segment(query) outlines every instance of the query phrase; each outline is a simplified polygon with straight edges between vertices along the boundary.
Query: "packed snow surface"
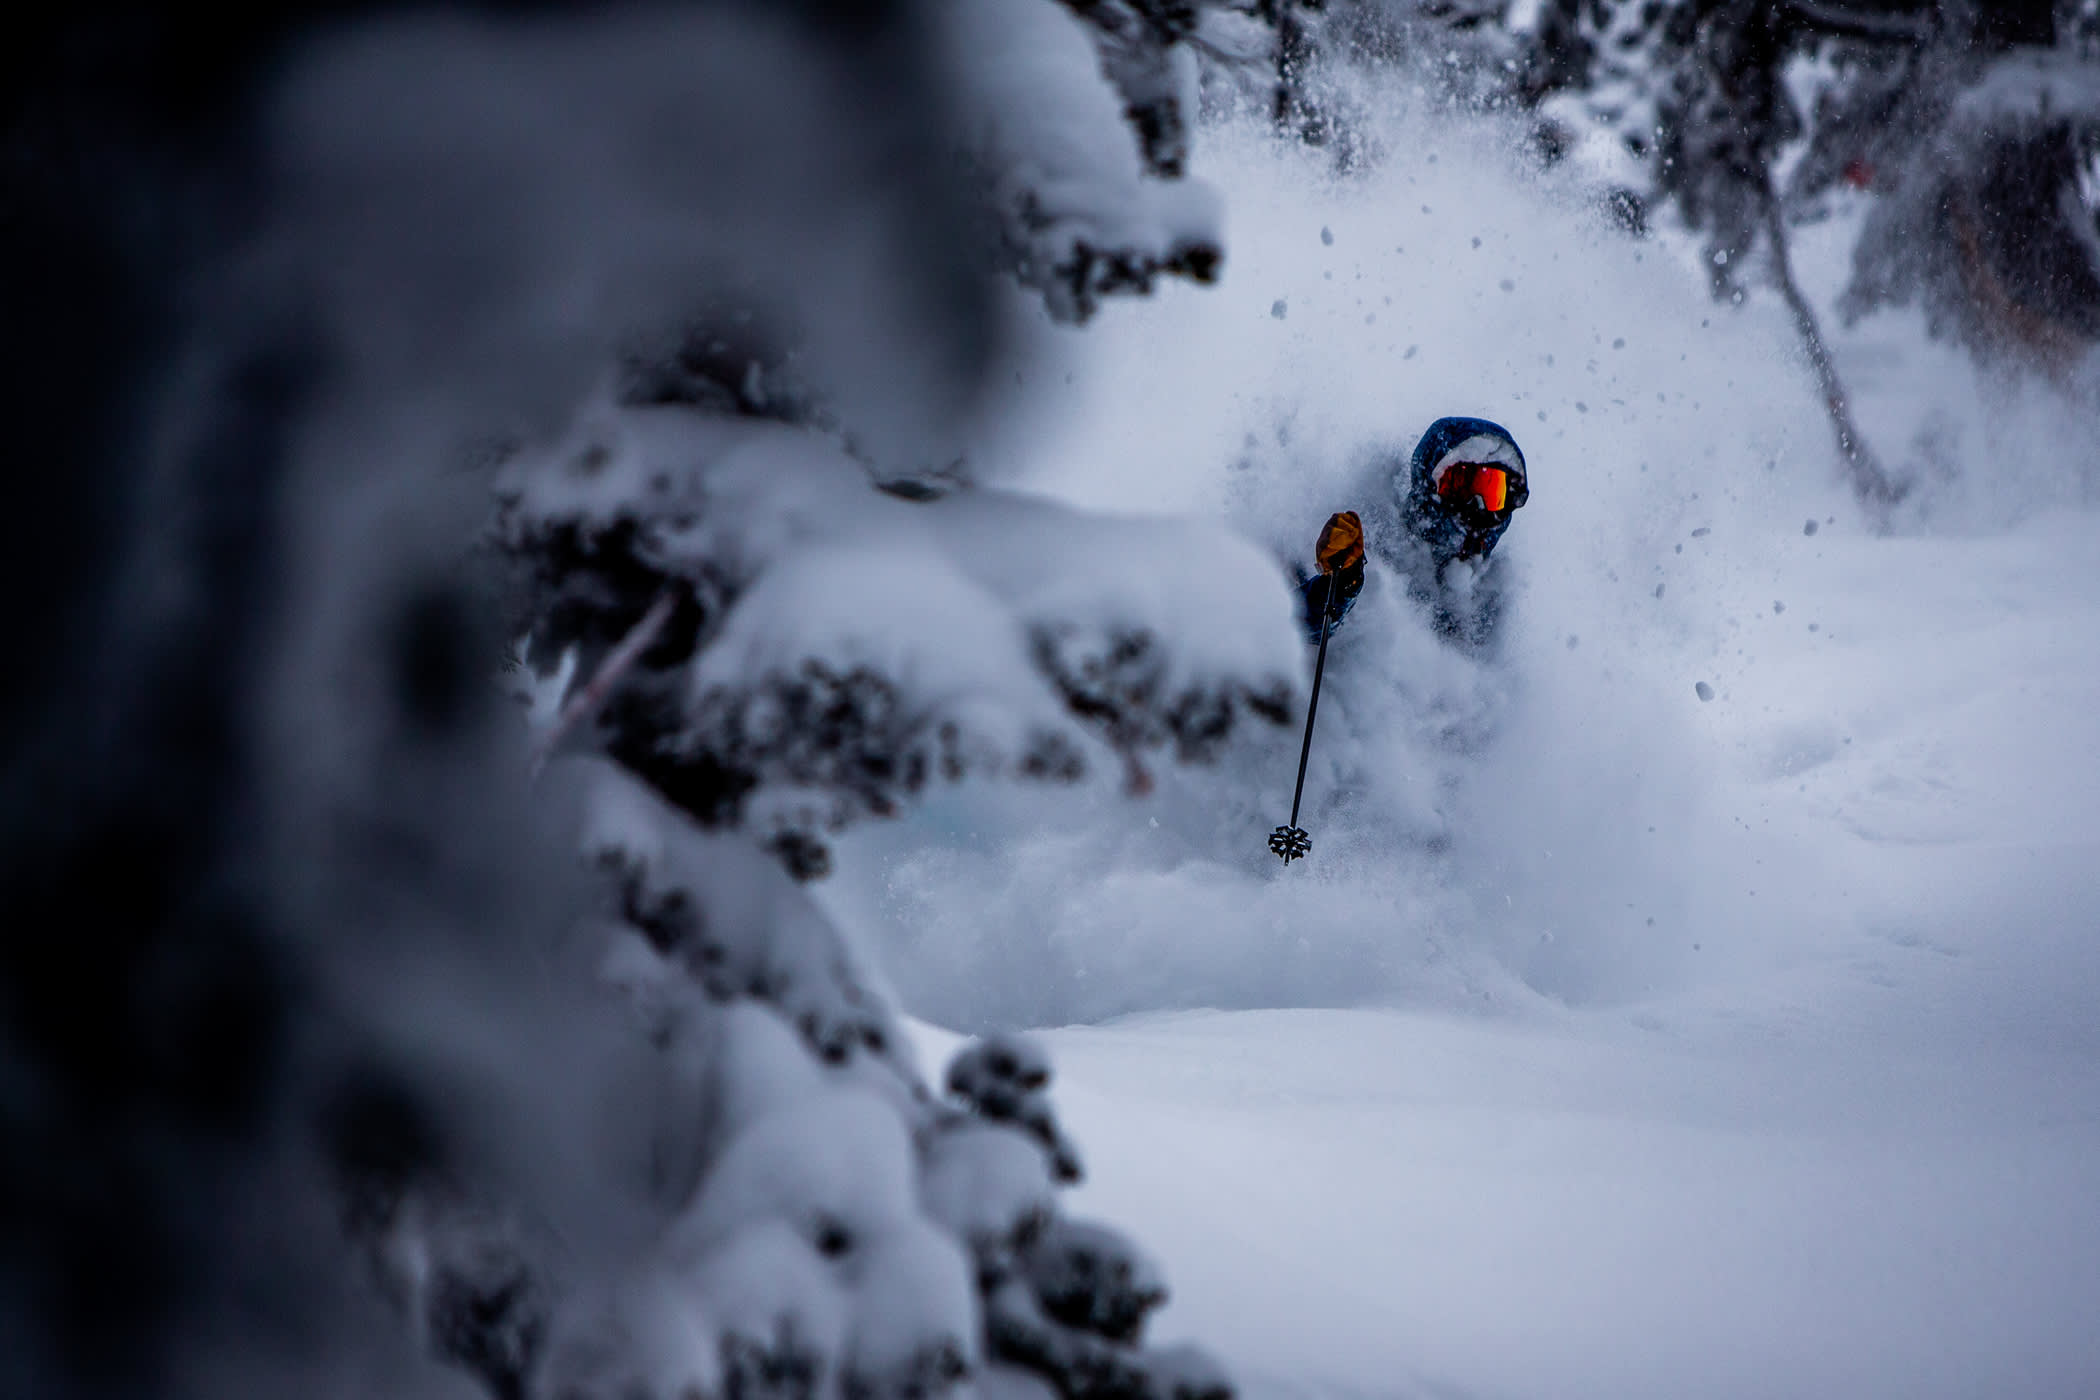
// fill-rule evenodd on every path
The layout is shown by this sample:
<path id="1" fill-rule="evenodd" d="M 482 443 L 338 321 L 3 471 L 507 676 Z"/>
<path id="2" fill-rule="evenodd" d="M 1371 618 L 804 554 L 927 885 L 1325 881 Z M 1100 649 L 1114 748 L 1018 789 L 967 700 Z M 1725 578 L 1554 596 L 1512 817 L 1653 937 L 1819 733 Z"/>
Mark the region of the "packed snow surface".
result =
<path id="1" fill-rule="evenodd" d="M 1261 839 L 1288 816 L 1297 734 L 1246 743 L 1215 769 L 1167 772 L 1149 797 L 968 786 L 848 843 L 826 904 L 881 956 L 908 1010 L 941 1027 L 1050 1026 L 1060 1105 L 1091 1160 L 1080 1209 L 1132 1228 L 1161 1259 L 1176 1296 L 1161 1330 L 1214 1345 L 1253 1396 L 2070 1396 L 2100 1394 L 2100 560 L 2100 428 L 2049 388 L 1988 384 L 1898 316 L 1835 336 L 1865 430 L 1917 483 L 1886 529 L 1853 506 L 1777 297 L 1717 307 L 1683 248 L 1610 234 L 1579 189 L 1528 173 L 1495 135 L 1425 115 L 1396 124 L 1372 173 L 1342 178 L 1255 135 L 1209 132 L 1196 171 L 1226 194 L 1230 259 L 1222 285 L 1114 308 L 1085 333 L 1042 330 L 1026 422 L 986 473 L 1085 508 L 1208 515 L 1295 562 L 1330 511 L 1360 506 L 1435 416 L 1476 413 L 1508 424 L 1530 460 L 1532 496 L 1501 545 L 1514 596 L 1497 651 L 1476 659 L 1443 645 L 1379 565 L 1330 655 L 1305 803 L 1312 859 L 1283 869 Z M 1842 284 L 1848 208 L 1801 234 L 1802 275 L 1825 306 Z"/>

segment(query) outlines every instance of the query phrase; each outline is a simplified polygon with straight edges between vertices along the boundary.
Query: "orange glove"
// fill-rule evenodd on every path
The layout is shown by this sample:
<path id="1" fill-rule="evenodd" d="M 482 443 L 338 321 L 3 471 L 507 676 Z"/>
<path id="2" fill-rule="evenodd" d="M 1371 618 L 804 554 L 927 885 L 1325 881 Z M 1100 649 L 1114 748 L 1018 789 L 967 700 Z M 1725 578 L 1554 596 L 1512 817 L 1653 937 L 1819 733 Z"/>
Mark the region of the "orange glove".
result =
<path id="1" fill-rule="evenodd" d="M 1331 515 L 1322 531 L 1315 549 L 1316 562 L 1323 573 L 1332 573 L 1361 565 L 1365 557 L 1362 524 L 1357 514 L 1351 510 Z"/>

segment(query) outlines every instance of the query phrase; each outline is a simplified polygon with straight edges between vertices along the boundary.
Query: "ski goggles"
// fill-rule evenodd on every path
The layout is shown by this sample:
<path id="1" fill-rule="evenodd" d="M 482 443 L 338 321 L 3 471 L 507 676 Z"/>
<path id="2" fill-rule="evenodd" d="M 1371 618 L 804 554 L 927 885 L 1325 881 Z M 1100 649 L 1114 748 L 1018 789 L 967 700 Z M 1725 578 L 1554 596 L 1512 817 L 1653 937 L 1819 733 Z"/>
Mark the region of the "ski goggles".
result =
<path id="1" fill-rule="evenodd" d="M 1477 500 L 1479 508 L 1490 514 L 1499 514 L 1509 507 L 1511 492 L 1511 472 L 1500 466 L 1483 464 L 1455 463 L 1445 469 L 1435 481 L 1436 496 L 1448 504 L 1459 507 L 1466 506 Z"/>

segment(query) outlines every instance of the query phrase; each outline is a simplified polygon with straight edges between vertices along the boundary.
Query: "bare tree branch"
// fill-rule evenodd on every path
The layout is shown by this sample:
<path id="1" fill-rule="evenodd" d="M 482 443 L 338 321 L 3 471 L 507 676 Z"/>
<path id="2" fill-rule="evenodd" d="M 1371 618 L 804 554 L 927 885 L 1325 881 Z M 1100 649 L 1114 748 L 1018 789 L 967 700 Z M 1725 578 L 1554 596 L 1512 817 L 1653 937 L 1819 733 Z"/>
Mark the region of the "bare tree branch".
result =
<path id="1" fill-rule="evenodd" d="M 1788 306 L 1821 393 L 1854 494 L 1863 504 L 1883 513 L 1903 499 L 1909 488 L 1890 474 L 1860 434 L 1850 412 L 1848 397 L 1825 343 L 1815 313 L 1792 273 L 1789 241 L 1778 198 L 1767 175 L 1761 187 L 1761 204 L 1775 282 Z"/>

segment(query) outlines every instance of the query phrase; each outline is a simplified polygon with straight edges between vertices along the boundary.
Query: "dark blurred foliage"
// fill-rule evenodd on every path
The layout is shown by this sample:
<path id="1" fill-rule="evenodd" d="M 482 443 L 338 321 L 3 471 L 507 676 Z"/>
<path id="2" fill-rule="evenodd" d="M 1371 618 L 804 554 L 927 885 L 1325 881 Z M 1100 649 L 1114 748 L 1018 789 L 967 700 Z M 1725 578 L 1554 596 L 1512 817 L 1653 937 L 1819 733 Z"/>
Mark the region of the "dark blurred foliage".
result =
<path id="1" fill-rule="evenodd" d="M 308 531 L 319 499 L 300 458 L 360 365 L 311 292 L 310 266 L 332 251 L 287 237 L 265 113 L 286 71 L 327 42 L 408 7 L 345 3 L 265 8 L 85 5 L 12 15 L 0 66 L 0 413 L 9 435 L 8 498 L 0 514 L 0 589 L 11 625 L 0 690 L 0 1346 L 11 1396 L 449 1393 L 459 1382 L 410 1363 L 405 1335 L 376 1317 L 341 1265 L 335 1185 L 450 1171 L 477 1150 L 477 1103 L 500 1119 L 503 1099 L 442 1046 L 447 1034 L 506 1033 L 489 1007 L 529 1001 L 484 956 L 550 923 L 527 829 L 488 675 L 496 638 L 449 557 L 414 538 L 389 551 L 370 530 Z M 840 56 L 898 42 L 899 6 L 811 3 L 797 11 L 816 41 Z M 313 723 L 307 704 L 354 722 L 342 756 L 287 754 L 280 741 Z M 589 6 L 487 5 L 468 18 L 508 20 Z M 409 994 L 427 996 L 431 1027 L 404 1022 Z M 328 487 L 354 506 L 359 486 Z"/>
<path id="2" fill-rule="evenodd" d="M 267 928 L 266 900 L 232 854 L 248 839 L 248 749 L 240 730 L 279 564 L 271 514 L 285 434 L 317 369 L 294 346 L 262 351 L 227 375 L 191 469 L 201 479 L 183 528 L 192 589 L 179 614 L 143 630 L 122 597 L 142 495 L 158 373 L 195 328 L 190 296 L 218 248 L 253 227 L 260 193 L 247 138 L 255 92 L 292 23 L 182 25 L 145 6 L 104 13 L 39 11 L 6 47 L 4 194 L 0 194 L 0 403 L 11 439 L 8 503 L 0 519 L 0 584 L 9 603 L 12 660 L 0 672 L 5 751 L 0 883 L 0 1345 L 33 1394 L 156 1393 L 168 1387 L 166 1339 L 209 1318 L 251 1269 L 297 1322 L 296 1255 L 243 1261 L 225 1228 L 272 1151 L 305 988 Z"/>

